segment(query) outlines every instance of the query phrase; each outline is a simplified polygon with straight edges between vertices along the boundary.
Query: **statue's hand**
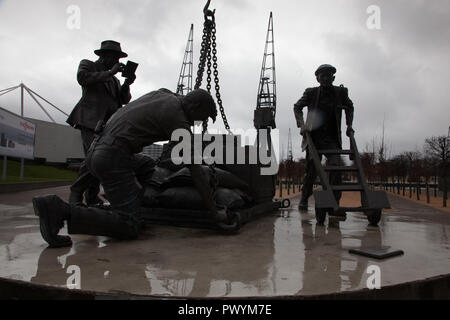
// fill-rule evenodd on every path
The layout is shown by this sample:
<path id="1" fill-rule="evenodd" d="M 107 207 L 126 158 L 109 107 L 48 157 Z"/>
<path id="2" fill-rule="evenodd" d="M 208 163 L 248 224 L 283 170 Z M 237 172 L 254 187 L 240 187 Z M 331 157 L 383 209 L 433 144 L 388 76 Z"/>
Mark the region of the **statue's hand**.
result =
<path id="1" fill-rule="evenodd" d="M 225 223 L 228 221 L 227 208 L 222 206 L 217 206 L 216 210 L 213 214 L 216 221 L 217 222 L 221 223 Z"/>
<path id="2" fill-rule="evenodd" d="M 348 127 L 347 125 L 346 135 L 349 137 L 354 134 L 355 131 L 354 130 L 350 124 Z"/>
<path id="3" fill-rule="evenodd" d="M 116 63 L 111 69 L 110 71 L 112 75 L 114 75 L 123 70 L 124 65 L 120 63 Z"/>
<path id="4" fill-rule="evenodd" d="M 136 78 L 136 75 L 132 74 L 134 75 L 132 75 L 129 77 L 125 79 L 124 84 L 129 85 L 133 84 Z"/>
<path id="5" fill-rule="evenodd" d="M 305 133 L 309 131 L 310 130 L 307 130 L 306 126 L 304 126 L 300 128 L 300 133 L 302 136 L 306 134 Z"/>

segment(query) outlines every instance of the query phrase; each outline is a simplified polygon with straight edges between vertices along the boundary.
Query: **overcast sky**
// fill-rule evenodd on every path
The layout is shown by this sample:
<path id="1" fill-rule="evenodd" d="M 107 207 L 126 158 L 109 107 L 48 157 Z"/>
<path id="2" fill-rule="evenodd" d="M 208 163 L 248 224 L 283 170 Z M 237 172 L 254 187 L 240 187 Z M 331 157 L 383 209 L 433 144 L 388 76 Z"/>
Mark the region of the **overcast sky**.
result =
<path id="1" fill-rule="evenodd" d="M 450 1 L 446 0 L 369 0 L 275 0 L 212 0 L 211 7 L 216 9 L 217 39 L 221 91 L 225 109 L 232 128 L 249 128 L 252 123 L 269 13 L 273 10 L 278 99 L 277 122 L 283 145 L 287 144 L 288 129 L 292 128 L 294 157 L 305 156 L 300 151 L 300 140 L 293 113 L 293 105 L 302 94 L 305 88 L 318 85 L 313 74 L 318 65 L 329 62 L 337 67 L 336 85 L 343 84 L 349 88 L 349 94 L 355 105 L 354 127 L 360 150 L 381 139 L 383 119 L 385 119 L 385 138 L 392 154 L 409 150 L 422 150 L 424 138 L 435 135 L 446 135 L 450 121 L 450 89 L 449 85 L 450 65 Z M 129 54 L 129 59 L 139 63 L 136 82 L 132 87 L 132 96 L 136 98 L 150 91 L 164 87 L 175 91 L 190 25 L 194 23 L 194 73 L 198 64 L 205 0 L 135 0 L 129 1 L 107 0 L 0 0 L 0 60 L 2 64 L 0 76 L 0 90 L 23 82 L 69 114 L 81 95 L 81 89 L 76 80 L 76 73 L 80 59 L 96 60 L 94 50 L 99 48 L 102 40 L 111 39 L 121 42 L 123 50 Z M 14 92 L 0 97 L 0 106 L 20 114 L 20 93 Z M 381 29 L 369 29 L 366 24 L 374 12 L 366 13 L 370 4 L 380 7 Z M 66 11 L 71 4 L 80 8 L 80 29 L 69 29 L 66 22 L 73 16 Z M 25 116 L 48 120 L 45 115 L 30 98 L 26 98 Z M 60 123 L 65 123 L 66 117 L 49 107 L 50 113 Z M 219 120 L 214 126 L 224 128 Z"/>

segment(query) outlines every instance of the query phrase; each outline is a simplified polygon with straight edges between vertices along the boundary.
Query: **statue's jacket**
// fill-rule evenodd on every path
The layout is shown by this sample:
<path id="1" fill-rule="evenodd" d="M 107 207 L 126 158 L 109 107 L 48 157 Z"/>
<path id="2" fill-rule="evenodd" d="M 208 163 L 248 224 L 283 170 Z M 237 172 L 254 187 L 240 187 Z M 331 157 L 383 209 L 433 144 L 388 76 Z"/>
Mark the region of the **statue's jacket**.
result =
<path id="1" fill-rule="evenodd" d="M 94 62 L 87 60 L 81 60 L 77 74 L 78 83 L 82 86 L 82 96 L 67 119 L 67 123 L 76 128 L 83 127 L 94 130 L 99 120 L 107 121 L 116 111 L 131 100 L 131 96 L 129 86 L 121 86 L 120 82 L 116 77 L 111 75 L 99 61 Z"/>
<path id="2" fill-rule="evenodd" d="M 303 108 L 307 106 L 308 110 L 307 118 L 305 124 L 305 129 L 313 133 L 314 131 L 319 130 L 325 124 L 318 114 L 320 114 L 319 110 L 321 106 L 319 104 L 321 100 L 321 94 L 324 89 L 321 86 L 317 87 L 308 88 L 304 91 L 303 96 L 294 104 L 294 112 L 298 127 L 301 127 L 301 119 L 303 119 Z M 342 109 L 344 109 L 346 117 L 346 124 L 352 126 L 354 110 L 353 103 L 348 95 L 348 88 L 341 86 L 332 86 L 333 95 L 332 110 L 329 111 L 335 115 L 334 119 L 336 123 L 338 144 L 342 147 L 341 121 L 342 115 Z M 302 146 L 302 150 L 306 150 L 306 139 L 303 139 Z"/>

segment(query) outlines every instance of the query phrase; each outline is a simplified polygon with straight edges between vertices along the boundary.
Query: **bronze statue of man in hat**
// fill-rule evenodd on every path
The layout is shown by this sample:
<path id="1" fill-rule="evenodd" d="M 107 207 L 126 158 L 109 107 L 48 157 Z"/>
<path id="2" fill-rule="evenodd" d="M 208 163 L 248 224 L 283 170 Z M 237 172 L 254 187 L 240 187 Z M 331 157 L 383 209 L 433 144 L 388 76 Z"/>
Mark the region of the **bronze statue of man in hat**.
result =
<path id="1" fill-rule="evenodd" d="M 95 62 L 85 59 L 80 62 L 77 74 L 77 80 L 82 88 L 82 96 L 69 116 L 66 122 L 81 131 L 84 153 L 86 154 L 94 138 L 94 133 L 96 126 L 101 119 L 105 124 L 111 116 L 120 108 L 131 100 L 130 85 L 135 81 L 135 75 L 126 78 L 122 85 L 115 75 L 119 72 L 123 71 L 124 65 L 118 61 L 128 56 L 125 52 L 122 51 L 120 43 L 112 40 L 106 40 L 101 43 L 101 48 L 93 52 L 100 57 Z M 80 178 L 87 171 L 83 163 L 79 173 L 79 179 L 72 185 L 71 190 L 70 203 L 82 203 L 84 191 L 86 204 L 94 204 L 100 201 L 98 197 L 99 185 L 97 181 L 90 179 L 81 181 Z"/>
<path id="2" fill-rule="evenodd" d="M 348 89 L 343 86 L 332 86 L 335 79 L 336 68 L 328 64 L 322 64 L 315 72 L 316 78 L 320 86 L 306 89 L 302 97 L 294 104 L 294 112 L 298 126 L 301 130 L 302 135 L 306 131 L 310 131 L 313 142 L 317 149 L 342 149 L 341 124 L 342 110 L 345 110 L 347 129 L 346 134 L 349 136 L 353 131 L 352 126 L 354 109 L 353 104 L 348 95 Z M 313 185 L 317 175 L 316 169 L 314 163 L 309 154 L 306 139 L 303 139 L 302 146 L 303 152 L 306 148 L 306 156 L 307 160 L 306 169 L 299 208 L 301 210 L 307 210 L 308 206 L 308 198 L 312 193 Z M 330 166 L 336 166 L 340 165 L 341 159 L 339 155 L 334 154 L 328 156 L 328 162 Z M 341 174 L 332 172 L 330 175 L 330 184 L 336 185 L 341 183 Z M 308 107 L 306 124 L 303 119 L 303 108 Z M 338 202 L 341 196 L 340 192 L 335 192 L 335 197 Z"/>

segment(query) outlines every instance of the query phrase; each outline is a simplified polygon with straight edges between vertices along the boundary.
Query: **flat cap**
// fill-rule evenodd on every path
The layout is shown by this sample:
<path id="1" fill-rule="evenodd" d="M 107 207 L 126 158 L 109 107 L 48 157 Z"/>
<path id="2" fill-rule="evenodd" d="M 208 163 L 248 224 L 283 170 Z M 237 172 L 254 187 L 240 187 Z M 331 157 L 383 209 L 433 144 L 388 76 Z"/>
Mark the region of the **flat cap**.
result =
<path id="1" fill-rule="evenodd" d="M 335 74 L 337 70 L 336 69 L 335 67 L 329 64 L 323 64 L 319 66 L 315 72 L 316 77 L 320 72 L 322 72 L 328 70 Z"/>

